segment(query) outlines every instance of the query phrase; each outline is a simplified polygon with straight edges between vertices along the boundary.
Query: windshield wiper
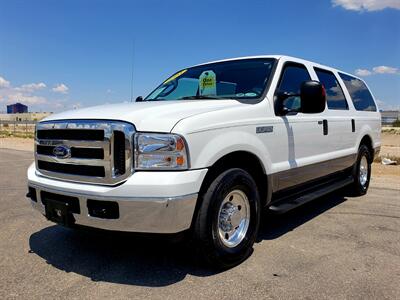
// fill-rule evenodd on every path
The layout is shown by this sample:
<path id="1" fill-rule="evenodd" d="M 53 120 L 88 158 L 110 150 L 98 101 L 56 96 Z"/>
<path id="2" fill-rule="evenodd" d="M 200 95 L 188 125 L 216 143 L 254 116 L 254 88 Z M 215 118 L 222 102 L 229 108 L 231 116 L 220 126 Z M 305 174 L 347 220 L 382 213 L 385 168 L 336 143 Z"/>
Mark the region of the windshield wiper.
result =
<path id="1" fill-rule="evenodd" d="M 226 98 L 215 96 L 209 96 L 201 95 L 197 95 L 195 96 L 187 96 L 179 98 L 178 100 L 188 100 L 205 99 L 224 99 Z"/>

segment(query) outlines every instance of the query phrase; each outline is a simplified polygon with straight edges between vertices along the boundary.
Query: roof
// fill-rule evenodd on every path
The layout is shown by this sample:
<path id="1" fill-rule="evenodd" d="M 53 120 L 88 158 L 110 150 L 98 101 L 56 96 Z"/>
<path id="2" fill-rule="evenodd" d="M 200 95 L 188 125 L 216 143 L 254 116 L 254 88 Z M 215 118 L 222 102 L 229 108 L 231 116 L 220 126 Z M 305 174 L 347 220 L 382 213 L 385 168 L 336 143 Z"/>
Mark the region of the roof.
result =
<path id="1" fill-rule="evenodd" d="M 8 106 L 25 106 L 23 107 L 27 106 L 19 102 L 16 103 L 7 105 Z"/>
<path id="2" fill-rule="evenodd" d="M 281 55 L 258 55 L 256 56 L 250 56 L 240 57 L 230 58 L 213 61 L 203 63 L 192 66 L 194 67 L 208 64 L 215 63 L 216 63 L 228 61 L 232 61 L 245 59 L 249 59 L 266 58 L 272 58 L 279 59 L 285 56 Z"/>
<path id="3" fill-rule="evenodd" d="M 273 55 L 265 55 L 247 56 L 231 58 L 218 60 L 199 64 L 192 66 L 193 67 L 205 65 L 207 64 L 223 62 L 228 61 L 232 61 L 246 59 L 268 58 L 273 58 L 279 60 L 279 59 L 292 60 L 296 62 L 302 63 L 305 64 L 310 64 L 310 63 L 318 67 L 326 69 L 334 70 L 341 73 L 349 75 L 358 79 L 359 79 L 364 82 L 364 80 L 358 77 L 353 74 L 345 72 L 336 68 L 324 65 L 308 60 L 292 56 L 277 54 Z"/>

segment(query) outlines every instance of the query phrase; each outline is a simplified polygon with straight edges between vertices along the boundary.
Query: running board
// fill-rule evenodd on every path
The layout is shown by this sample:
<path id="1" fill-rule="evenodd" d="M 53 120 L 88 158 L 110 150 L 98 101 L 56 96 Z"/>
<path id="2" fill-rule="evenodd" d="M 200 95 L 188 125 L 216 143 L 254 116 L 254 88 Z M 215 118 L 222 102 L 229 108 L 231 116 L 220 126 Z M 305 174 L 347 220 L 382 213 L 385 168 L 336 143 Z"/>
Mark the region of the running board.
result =
<path id="1" fill-rule="evenodd" d="M 297 198 L 291 198 L 280 201 L 278 201 L 269 207 L 269 210 L 275 213 L 280 214 L 284 213 L 290 210 L 316 199 L 346 186 L 353 182 L 353 178 L 349 177 L 332 183 L 326 184 L 317 189 L 303 195 Z"/>

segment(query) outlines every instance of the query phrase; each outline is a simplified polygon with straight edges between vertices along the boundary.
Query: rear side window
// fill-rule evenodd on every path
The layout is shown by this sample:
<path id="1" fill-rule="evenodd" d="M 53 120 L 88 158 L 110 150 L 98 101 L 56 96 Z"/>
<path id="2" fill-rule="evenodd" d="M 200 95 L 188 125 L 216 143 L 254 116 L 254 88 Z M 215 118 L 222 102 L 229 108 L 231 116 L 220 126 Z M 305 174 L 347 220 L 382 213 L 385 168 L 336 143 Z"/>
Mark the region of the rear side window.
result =
<path id="1" fill-rule="evenodd" d="M 323 85 L 326 91 L 327 103 L 328 109 L 337 110 L 348 110 L 348 105 L 345 96 L 341 87 L 336 77 L 332 72 L 318 68 L 314 68 L 319 80 Z"/>
<path id="2" fill-rule="evenodd" d="M 376 111 L 377 109 L 375 103 L 371 94 L 364 82 L 354 77 L 345 74 L 339 73 L 340 76 L 344 82 L 347 89 L 350 95 L 356 110 L 361 111 Z"/>
<path id="3" fill-rule="evenodd" d="M 284 68 L 281 77 L 278 89 L 280 92 L 284 92 L 296 94 L 300 94 L 300 88 L 302 83 L 311 79 L 309 74 L 305 66 L 300 64 L 288 63 Z M 284 106 L 292 110 L 298 110 L 300 107 L 300 97 L 296 96 L 286 98 L 284 102 Z"/>

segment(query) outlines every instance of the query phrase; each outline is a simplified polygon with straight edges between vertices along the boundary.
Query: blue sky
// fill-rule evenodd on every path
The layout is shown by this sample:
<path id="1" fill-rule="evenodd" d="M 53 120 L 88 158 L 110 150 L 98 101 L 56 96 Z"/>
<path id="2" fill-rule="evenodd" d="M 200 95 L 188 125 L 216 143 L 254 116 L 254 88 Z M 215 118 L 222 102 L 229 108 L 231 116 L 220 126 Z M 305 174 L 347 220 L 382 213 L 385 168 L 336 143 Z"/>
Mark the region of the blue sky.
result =
<path id="1" fill-rule="evenodd" d="M 121 1 L 79 0 L 39 1 L 0 0 L 0 111 L 4 111 L 6 104 L 19 100 L 29 105 L 32 111 L 60 111 L 77 107 L 125 101 L 129 101 L 131 92 L 131 77 L 132 55 L 134 51 L 134 96 L 145 95 L 169 75 L 179 69 L 207 61 L 232 57 L 265 54 L 287 54 L 311 60 L 364 76 L 382 108 L 398 108 L 400 104 L 400 0 L 316 0 L 292 1 L 288 0 L 272 1 L 214 1 L 210 0 L 194 1 L 173 0 Z"/>

